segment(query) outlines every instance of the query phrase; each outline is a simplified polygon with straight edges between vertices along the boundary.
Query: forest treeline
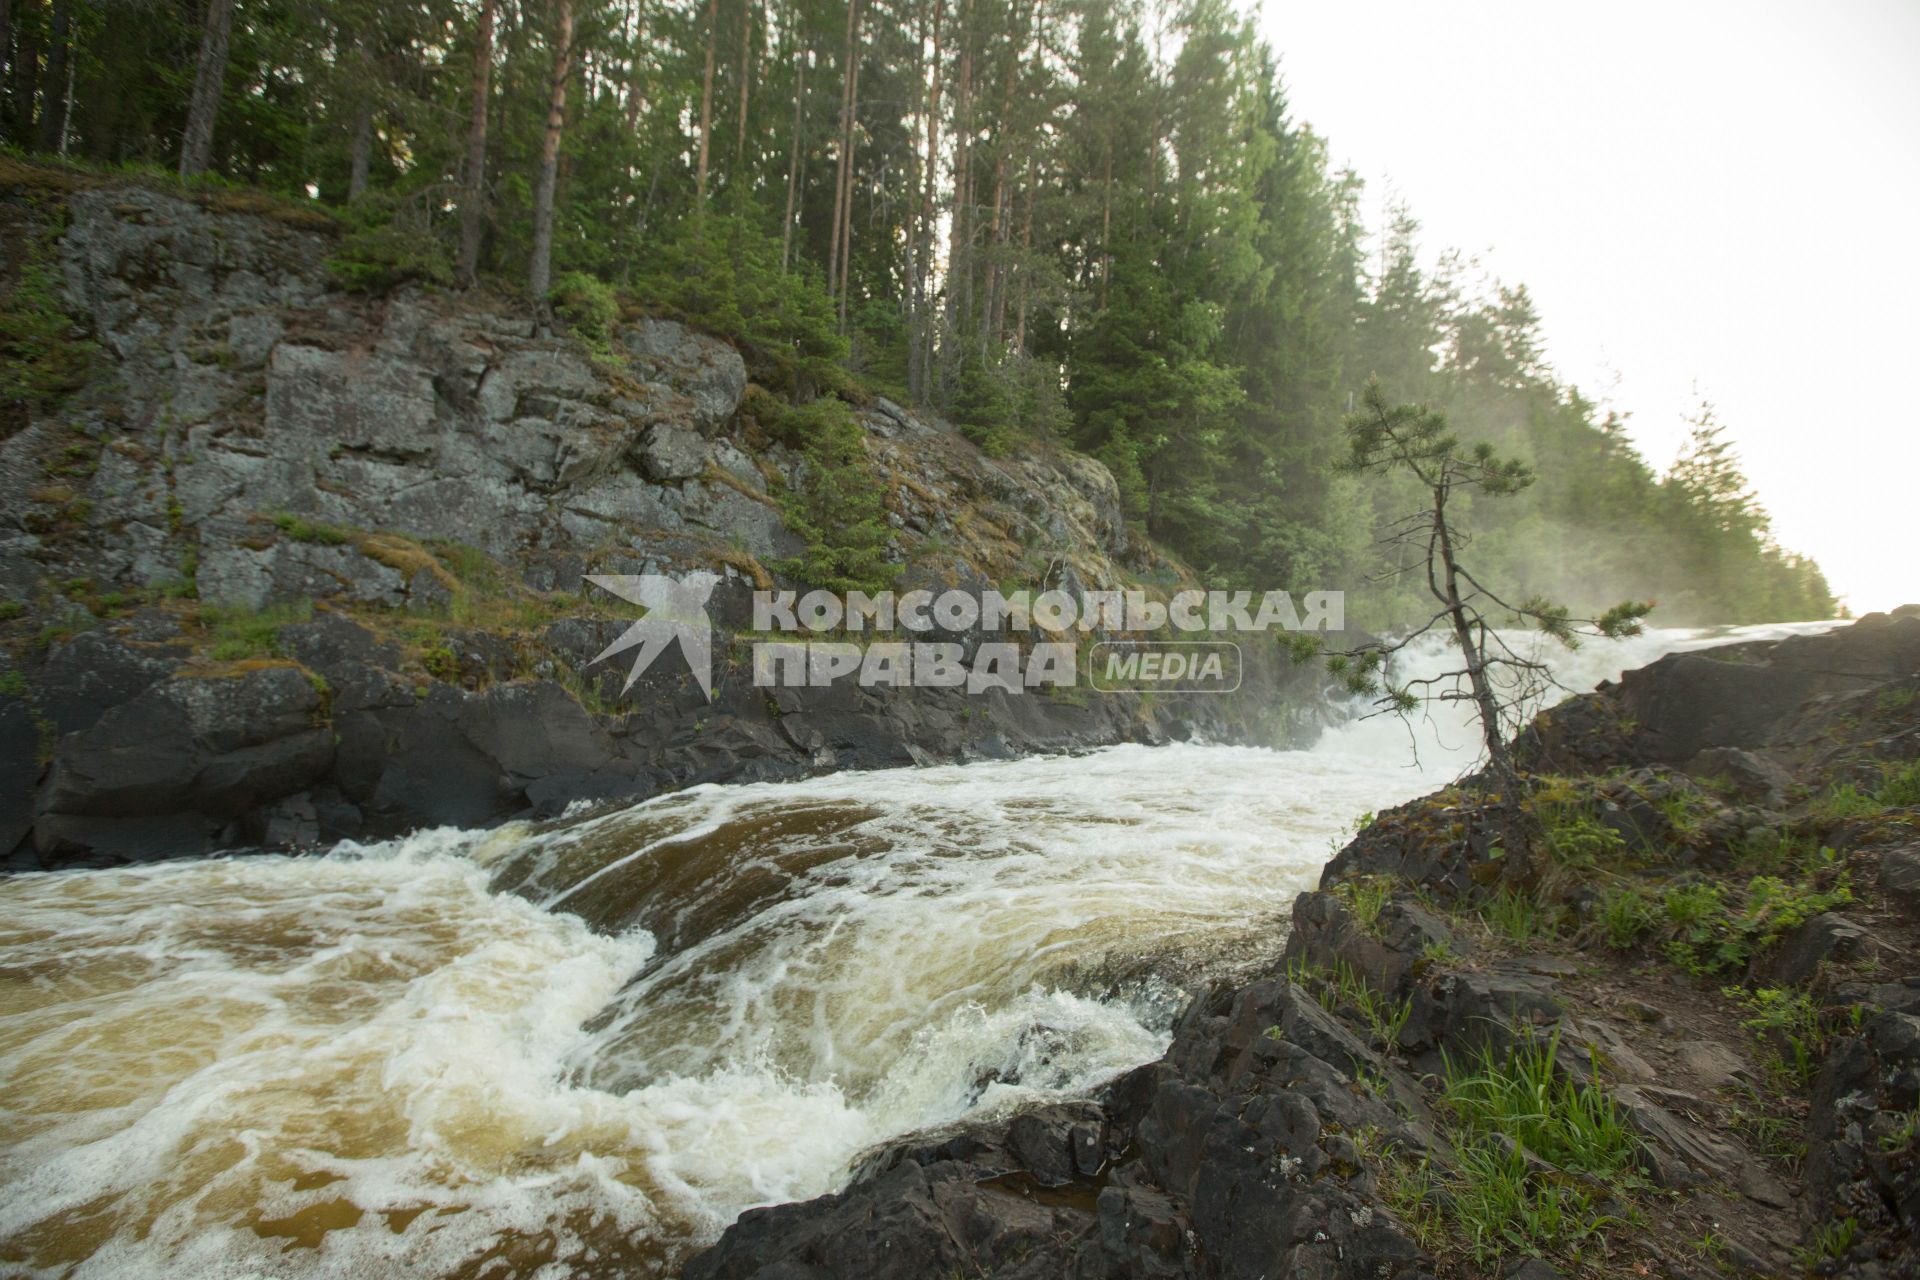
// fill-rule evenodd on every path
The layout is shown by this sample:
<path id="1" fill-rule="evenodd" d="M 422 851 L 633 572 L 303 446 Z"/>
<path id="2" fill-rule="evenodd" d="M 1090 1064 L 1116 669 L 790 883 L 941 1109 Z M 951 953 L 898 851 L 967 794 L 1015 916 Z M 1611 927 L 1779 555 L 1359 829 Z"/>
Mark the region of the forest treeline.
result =
<path id="1" fill-rule="evenodd" d="M 612 312 L 612 289 L 726 332 L 786 379 L 793 400 L 863 387 L 942 410 L 992 453 L 1023 437 L 1054 438 L 1103 459 L 1119 480 L 1129 516 L 1196 570 L 1248 585 L 1342 586 L 1373 599 L 1372 623 L 1416 611 L 1408 589 L 1365 585 L 1383 566 L 1378 536 L 1419 497 L 1340 470 L 1342 417 L 1371 376 L 1395 399 L 1434 403 L 1462 433 L 1529 462 L 1539 482 L 1468 514 L 1476 564 L 1521 597 L 1537 591 L 1581 605 L 1634 596 L 1661 600 L 1660 622 L 1830 617 L 1836 604 L 1817 565 L 1778 548 L 1721 426 L 1703 405 L 1681 458 L 1659 472 L 1630 445 L 1622 419 L 1558 380 L 1544 359 L 1539 319 L 1525 289 L 1488 280 L 1456 255 L 1430 267 L 1404 210 L 1364 227 L 1361 184 L 1289 110 L 1276 53 L 1225 0 L 43 0 L 0 0 L 0 128 L 11 147 L 93 164 L 166 169 L 189 181 L 249 183 L 337 208 L 353 227 L 333 265 L 346 282 L 375 289 L 412 277 L 442 287 L 506 282 L 590 333 Z"/>

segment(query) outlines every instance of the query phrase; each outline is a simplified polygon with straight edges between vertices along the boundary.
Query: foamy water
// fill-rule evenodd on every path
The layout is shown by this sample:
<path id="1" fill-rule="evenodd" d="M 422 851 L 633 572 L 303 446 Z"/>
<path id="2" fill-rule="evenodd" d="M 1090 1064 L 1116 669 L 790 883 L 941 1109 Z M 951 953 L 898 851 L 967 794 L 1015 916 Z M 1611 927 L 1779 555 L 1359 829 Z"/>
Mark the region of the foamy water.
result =
<path id="1" fill-rule="evenodd" d="M 1288 906 L 1361 815 L 1432 789 L 1470 764 L 1474 737 L 1463 721 L 1423 722 L 1418 766 L 1398 721 L 1344 725 L 1308 752 L 1188 745 L 691 790 L 588 820 L 477 833 L 444 830 L 303 859 L 263 856 L 0 880 L 0 1258 L 8 1273 L 111 1277 L 472 1275 L 566 1277 L 665 1273 L 746 1207 L 830 1191 L 861 1152 L 908 1130 L 1078 1094 L 1161 1052 L 1185 981 L 1273 953 Z M 1557 658 L 1561 679 L 1577 688 L 1724 633 L 1666 631 Z"/>

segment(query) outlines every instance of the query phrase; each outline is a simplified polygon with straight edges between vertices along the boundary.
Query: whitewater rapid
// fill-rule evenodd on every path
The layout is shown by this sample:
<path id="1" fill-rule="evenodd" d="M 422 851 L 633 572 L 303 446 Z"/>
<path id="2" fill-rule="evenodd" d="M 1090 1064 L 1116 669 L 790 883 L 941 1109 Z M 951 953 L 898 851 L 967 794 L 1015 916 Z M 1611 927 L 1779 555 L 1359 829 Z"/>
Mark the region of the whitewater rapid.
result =
<path id="1" fill-rule="evenodd" d="M 1362 816 L 1447 782 L 1472 762 L 1474 735 L 1462 720 L 1426 719 L 1414 729 L 1379 718 L 1342 725 L 1305 752 L 1202 745 L 1122 746 L 1078 756 L 829 776 L 798 783 L 697 787 L 599 817 L 481 832 L 439 830 L 309 857 L 249 856 L 0 880 L 0 1269 L 34 1275 L 92 1277 L 663 1275 L 747 1207 L 831 1191 L 862 1152 L 909 1130 L 1086 1092 L 1162 1050 L 1188 982 L 1273 956 L 1289 905 Z M 1583 689 L 1670 650 L 1803 628 L 1748 628 L 1735 632 L 1663 631 L 1554 658 L 1562 682 Z"/>

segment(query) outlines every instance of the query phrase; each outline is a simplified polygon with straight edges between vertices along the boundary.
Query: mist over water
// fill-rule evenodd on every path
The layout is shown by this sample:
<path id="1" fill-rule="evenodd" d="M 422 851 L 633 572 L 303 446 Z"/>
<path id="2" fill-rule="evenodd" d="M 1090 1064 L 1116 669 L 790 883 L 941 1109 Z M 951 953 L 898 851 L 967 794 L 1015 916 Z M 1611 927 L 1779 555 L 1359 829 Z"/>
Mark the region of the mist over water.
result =
<path id="1" fill-rule="evenodd" d="M 690 790 L 586 820 L 484 832 L 436 831 L 306 858 L 262 856 L 11 877 L 0 892 L 0 1270 L 63 1276 L 589 1276 L 664 1272 L 747 1207 L 830 1191 L 871 1146 L 910 1130 L 1088 1091 L 1161 1051 L 1187 984 L 1273 955 L 1287 908 L 1362 814 L 1427 792 L 1472 764 L 1475 734 L 1462 718 L 1419 723 L 1419 764 L 1397 720 L 1354 720 L 1304 752 L 1187 745 Z M 1664 631 L 1555 658 L 1561 680 L 1582 689 L 1669 650 L 1725 640 L 1727 632 Z M 1409 661 L 1443 671 L 1444 654 L 1422 649 Z M 1797 628 L 1742 628 L 1746 638 Z"/>

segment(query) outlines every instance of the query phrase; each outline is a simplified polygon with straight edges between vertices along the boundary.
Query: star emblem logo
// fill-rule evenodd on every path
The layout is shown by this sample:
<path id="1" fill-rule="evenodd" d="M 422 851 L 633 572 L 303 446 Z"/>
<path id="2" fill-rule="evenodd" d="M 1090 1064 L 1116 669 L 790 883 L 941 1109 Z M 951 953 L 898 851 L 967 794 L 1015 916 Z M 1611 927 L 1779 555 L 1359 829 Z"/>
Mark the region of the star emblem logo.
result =
<path id="1" fill-rule="evenodd" d="M 648 611 L 590 662 L 590 666 L 630 649 L 638 649 L 621 693 L 628 692 L 659 655 L 677 640 L 687 663 L 704 694 L 711 700 L 711 624 L 704 607 L 720 577 L 711 571 L 697 570 L 678 578 L 666 575 L 588 575 L 587 581 Z"/>

